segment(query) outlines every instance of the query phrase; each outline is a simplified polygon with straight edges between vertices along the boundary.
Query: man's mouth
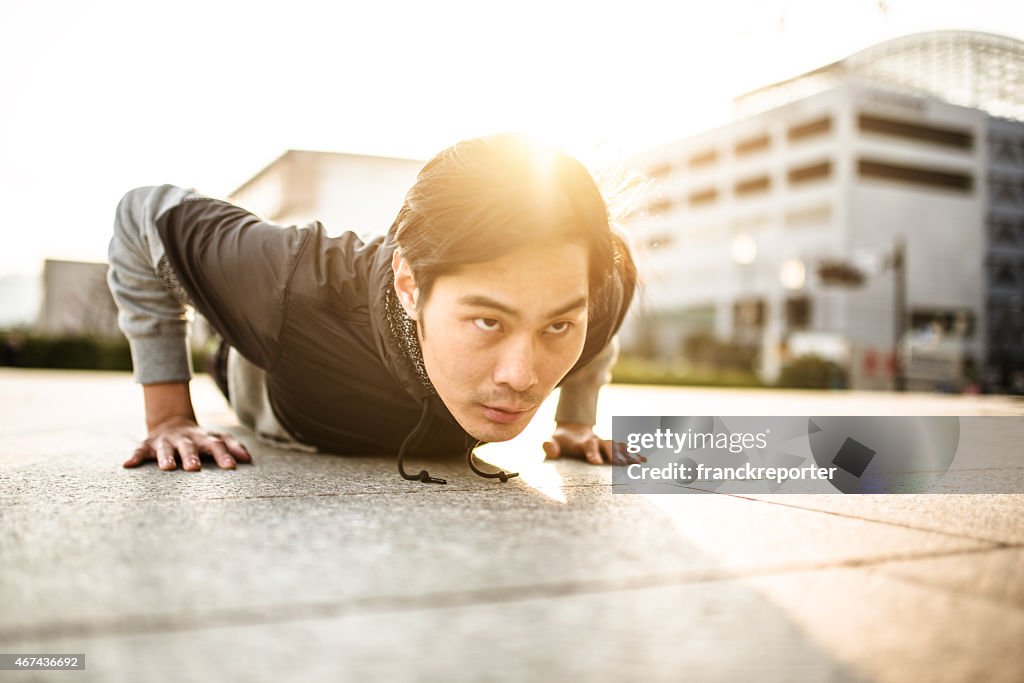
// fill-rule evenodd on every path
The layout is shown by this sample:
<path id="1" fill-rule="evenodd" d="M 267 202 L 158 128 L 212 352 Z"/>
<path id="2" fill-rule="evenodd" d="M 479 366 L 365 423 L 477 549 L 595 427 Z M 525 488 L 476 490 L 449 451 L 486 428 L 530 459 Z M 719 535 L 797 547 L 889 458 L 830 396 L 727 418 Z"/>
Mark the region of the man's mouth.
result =
<path id="1" fill-rule="evenodd" d="M 517 408 L 492 406 L 481 404 L 485 414 L 492 421 L 504 424 L 513 423 L 529 412 L 530 408 Z"/>

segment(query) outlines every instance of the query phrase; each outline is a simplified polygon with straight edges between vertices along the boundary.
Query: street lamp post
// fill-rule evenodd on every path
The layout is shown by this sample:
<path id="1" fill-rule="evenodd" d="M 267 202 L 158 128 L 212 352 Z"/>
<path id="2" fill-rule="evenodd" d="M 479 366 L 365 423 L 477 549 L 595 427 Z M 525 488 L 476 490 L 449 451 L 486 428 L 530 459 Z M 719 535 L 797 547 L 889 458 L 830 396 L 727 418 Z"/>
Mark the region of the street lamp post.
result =
<path id="1" fill-rule="evenodd" d="M 899 235 L 895 237 L 891 252 L 883 258 L 879 272 L 890 268 L 893 274 L 893 341 L 892 345 L 894 390 L 900 392 L 906 391 L 906 379 L 900 355 L 900 344 L 906 330 L 907 306 L 906 244 L 904 238 Z M 862 286 L 866 278 L 864 273 L 857 267 L 845 261 L 829 261 L 819 263 L 818 273 L 821 284 L 828 286 L 857 287 Z"/>
<path id="2" fill-rule="evenodd" d="M 902 392 L 906 391 L 906 381 L 900 351 L 900 343 L 906 328 L 906 267 L 905 263 L 906 251 L 905 241 L 902 236 L 896 236 L 893 249 L 887 260 L 887 265 L 892 269 L 893 277 L 894 338 L 893 342 L 894 362 L 894 385 L 895 391 Z"/>

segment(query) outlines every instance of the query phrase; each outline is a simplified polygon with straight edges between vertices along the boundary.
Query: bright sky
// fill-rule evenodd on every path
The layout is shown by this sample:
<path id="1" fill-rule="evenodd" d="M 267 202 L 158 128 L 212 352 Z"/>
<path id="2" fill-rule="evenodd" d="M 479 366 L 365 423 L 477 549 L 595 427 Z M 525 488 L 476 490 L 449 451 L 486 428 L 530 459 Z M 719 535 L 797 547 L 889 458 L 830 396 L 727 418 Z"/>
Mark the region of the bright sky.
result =
<path id="1" fill-rule="evenodd" d="M 139 185 L 169 182 L 224 196 L 286 149 L 297 148 L 426 158 L 459 139 L 506 130 L 523 130 L 555 142 L 586 160 L 617 158 L 726 122 L 731 113 L 731 96 L 816 67 L 885 39 L 924 30 L 973 29 L 1024 37 L 1024 3 L 1007 0 L 741 0 L 645 2 L 472 1 L 368 2 L 226 2 L 178 0 L 172 3 L 0 0 L 0 213 L 3 235 L 0 274 L 37 272 L 44 257 L 104 261 L 115 203 L 126 190 Z"/>

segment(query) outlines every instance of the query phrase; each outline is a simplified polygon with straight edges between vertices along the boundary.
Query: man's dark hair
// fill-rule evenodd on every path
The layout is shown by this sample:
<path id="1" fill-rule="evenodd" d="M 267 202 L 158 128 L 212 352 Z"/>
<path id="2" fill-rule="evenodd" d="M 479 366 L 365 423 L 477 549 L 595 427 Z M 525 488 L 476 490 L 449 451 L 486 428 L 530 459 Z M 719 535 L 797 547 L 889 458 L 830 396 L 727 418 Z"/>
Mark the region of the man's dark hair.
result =
<path id="1" fill-rule="evenodd" d="M 587 247 L 591 311 L 602 310 L 606 286 L 617 273 L 626 291 L 632 292 L 636 279 L 636 268 L 623 238 L 611 228 L 606 201 L 589 171 L 581 163 L 559 149 L 541 144 L 523 135 L 506 133 L 462 141 L 438 153 L 421 169 L 390 231 L 414 276 L 419 290 L 419 306 L 426 302 L 435 279 L 464 265 L 487 262 L 518 248 L 532 244 L 571 241 Z"/>

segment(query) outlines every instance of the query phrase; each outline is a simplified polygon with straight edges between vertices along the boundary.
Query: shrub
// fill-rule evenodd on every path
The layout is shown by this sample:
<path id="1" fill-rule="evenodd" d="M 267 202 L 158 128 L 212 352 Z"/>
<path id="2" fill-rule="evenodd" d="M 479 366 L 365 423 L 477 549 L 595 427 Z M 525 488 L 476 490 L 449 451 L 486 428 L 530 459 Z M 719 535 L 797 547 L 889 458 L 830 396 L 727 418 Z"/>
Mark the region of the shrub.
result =
<path id="1" fill-rule="evenodd" d="M 637 357 L 621 356 L 612 370 L 612 382 L 623 384 L 639 384 L 693 386 L 756 387 L 764 386 L 752 372 L 734 369 L 697 369 L 690 366 L 681 366 Z"/>
<path id="2" fill-rule="evenodd" d="M 809 354 L 798 357 L 790 363 L 784 366 L 776 383 L 777 387 L 822 389 L 831 388 L 844 388 L 849 384 L 846 370 L 834 362 L 813 354 Z"/>
<path id="3" fill-rule="evenodd" d="M 38 335 L 22 331 L 0 333 L 0 340 L 3 340 L 4 352 L 0 360 L 3 365 L 33 368 L 106 370 L 131 371 L 132 367 L 129 345 L 126 339 L 109 339 L 84 336 L 58 336 Z M 193 366 L 197 372 L 205 372 L 210 354 L 209 349 L 194 349 L 192 354 Z"/>
<path id="4" fill-rule="evenodd" d="M 689 335 L 682 344 L 682 353 L 685 358 L 696 365 L 710 368 L 729 369 L 752 373 L 758 352 L 758 348 L 720 340 L 708 332 L 700 332 Z"/>

